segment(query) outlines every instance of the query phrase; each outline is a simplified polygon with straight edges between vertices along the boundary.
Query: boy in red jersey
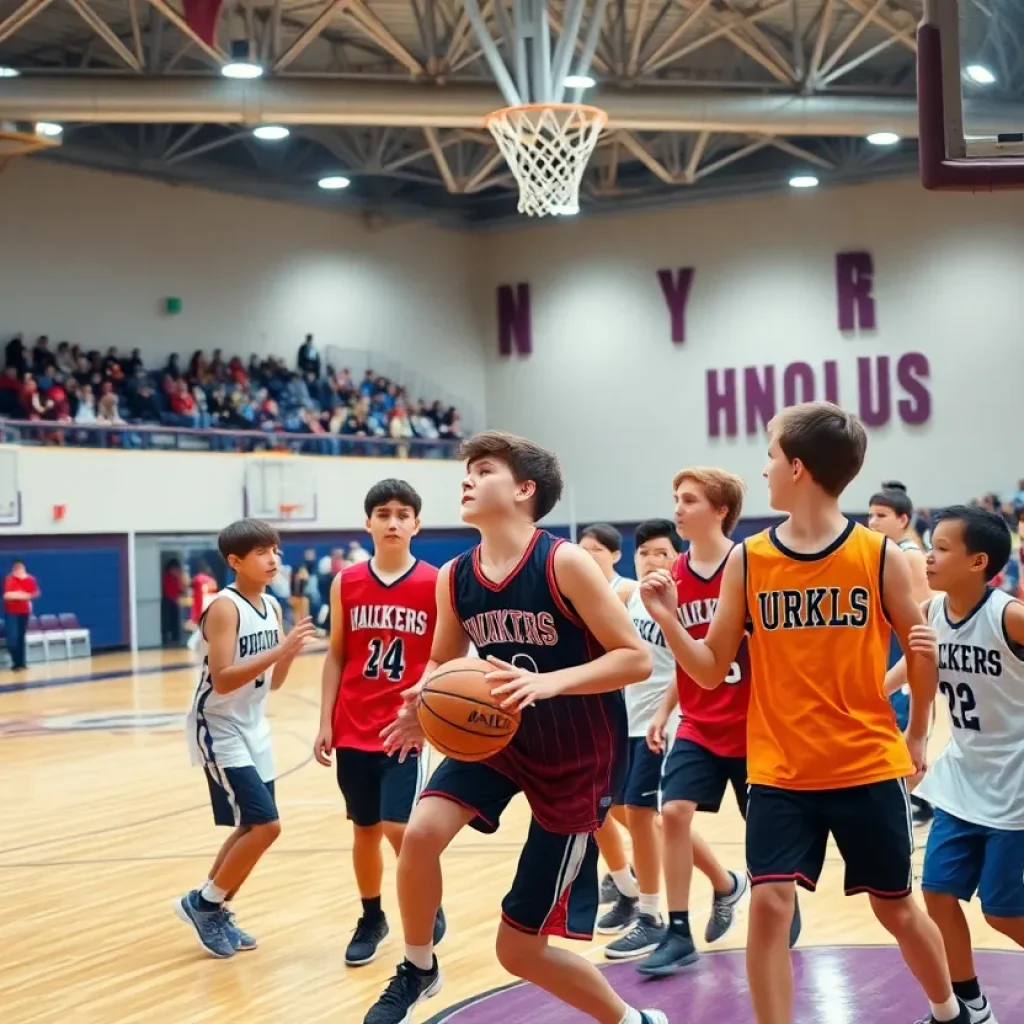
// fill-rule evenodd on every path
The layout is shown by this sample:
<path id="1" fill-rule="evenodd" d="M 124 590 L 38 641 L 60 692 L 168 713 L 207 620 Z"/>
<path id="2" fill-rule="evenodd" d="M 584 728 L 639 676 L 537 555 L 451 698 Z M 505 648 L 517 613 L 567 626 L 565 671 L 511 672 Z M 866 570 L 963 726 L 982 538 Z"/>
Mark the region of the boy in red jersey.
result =
<path id="1" fill-rule="evenodd" d="M 399 861 L 398 884 L 407 955 L 363 1024 L 409 1024 L 414 1007 L 443 984 L 430 941 L 430 923 L 441 896 L 440 855 L 467 824 L 485 833 L 496 831 L 507 803 L 520 792 L 526 796 L 533 816 L 511 888 L 503 901 L 496 943 L 497 959 L 510 974 L 539 986 L 599 1024 L 668 1024 L 663 1012 L 628 1007 L 591 962 L 549 942 L 549 935 L 590 940 L 598 906 L 596 831 L 608 810 L 626 762 L 627 722 L 621 688 L 649 677 L 652 659 L 624 608 L 591 557 L 535 526 L 557 503 L 563 486 L 556 456 L 525 439 L 492 430 L 467 440 L 461 451 L 468 468 L 462 488 L 462 517 L 480 532 L 481 544 L 442 567 L 438 580 L 438 623 L 428 671 L 467 652 L 470 640 L 495 669 L 487 677 L 503 706 L 522 710 L 521 724 L 506 748 L 482 762 L 443 761 L 414 812 Z M 388 747 L 403 752 L 424 742 L 415 711 L 420 685 L 409 689 L 408 703 L 387 733 Z"/>
<path id="2" fill-rule="evenodd" d="M 414 558 L 410 545 L 420 526 L 421 497 L 407 482 L 388 478 L 372 486 L 363 503 L 375 553 L 370 559 L 346 567 L 331 583 L 330 645 L 323 669 L 320 730 L 313 750 L 318 763 L 330 767 L 332 750 L 336 752 L 337 779 L 354 829 L 353 866 L 363 910 L 345 954 L 346 964 L 357 967 L 372 962 L 389 929 L 381 904 L 383 869 L 382 843 L 385 838 L 398 856 L 411 811 L 426 778 L 426 758 L 414 753 L 403 762 L 385 753 L 380 733 L 395 717 L 402 704 L 402 692 L 422 677 L 429 659 L 436 618 L 436 568 Z M 433 941 L 440 941 L 445 929 L 443 912 L 437 909 Z"/>
<path id="3" fill-rule="evenodd" d="M 682 713 L 675 742 L 665 764 L 662 781 L 663 842 L 675 855 L 664 858 L 664 871 L 669 910 L 668 929 L 659 947 L 637 967 L 641 973 L 653 976 L 671 975 L 699 958 L 691 935 L 688 910 L 693 867 L 697 867 L 711 881 L 714 895 L 711 914 L 704 934 L 708 944 L 722 938 L 733 925 L 736 907 L 747 891 L 747 874 L 725 869 L 705 841 L 692 830 L 696 811 L 718 812 L 727 788 L 731 785 L 741 814 L 745 817 L 747 800 L 746 730 L 750 688 L 750 664 L 744 641 L 721 687 L 710 691 L 700 686 L 677 664 L 676 688 L 669 690 L 648 731 L 648 744 L 655 750 L 665 749 L 665 726 L 677 703 Z M 699 467 L 681 470 L 673 480 L 676 526 L 681 537 L 689 542 L 689 550 L 678 558 L 671 574 L 676 584 L 679 622 L 695 640 L 704 637 L 718 601 L 723 570 L 734 543 L 729 537 L 741 514 L 745 485 L 740 478 L 723 470 Z M 791 943 L 799 936 L 799 916 L 794 916 Z"/>

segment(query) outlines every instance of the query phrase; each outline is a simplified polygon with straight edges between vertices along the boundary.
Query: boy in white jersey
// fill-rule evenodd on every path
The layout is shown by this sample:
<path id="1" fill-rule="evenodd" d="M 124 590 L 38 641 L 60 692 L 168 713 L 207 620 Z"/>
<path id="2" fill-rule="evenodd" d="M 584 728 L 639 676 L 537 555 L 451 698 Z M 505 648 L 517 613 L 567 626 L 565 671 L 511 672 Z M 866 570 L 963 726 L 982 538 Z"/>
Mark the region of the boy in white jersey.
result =
<path id="1" fill-rule="evenodd" d="M 624 839 L 625 813 L 621 805 L 612 808 L 594 837 L 608 870 L 599 887 L 601 904 L 616 903 L 615 907 L 601 918 L 597 925 L 598 932 L 605 934 L 615 933 L 629 927 L 635 917 L 640 891 L 628 862 Z M 589 554 L 598 565 L 611 587 L 617 591 L 623 580 L 615 568 L 621 558 L 622 534 L 613 526 L 606 523 L 596 523 L 585 528 L 580 535 L 579 546 Z"/>
<path id="2" fill-rule="evenodd" d="M 995 1017 L 979 985 L 973 959 L 970 929 L 960 904 L 978 893 L 987 922 L 995 929 L 1024 947 L 1024 605 L 989 584 L 1009 559 L 1012 538 L 1001 516 L 978 507 L 957 505 L 937 515 L 932 550 L 927 557 L 927 573 L 931 589 L 946 592 L 925 604 L 928 627 L 915 627 L 912 649 L 932 653 L 939 667 L 939 694 L 948 709 L 952 737 L 919 787 L 936 810 L 925 853 L 922 886 L 928 911 L 942 932 L 955 993 L 967 1003 L 973 1024 L 995 1024 Z M 903 684 L 906 664 L 902 661 L 887 675 L 887 692 Z"/>
<path id="3" fill-rule="evenodd" d="M 219 959 L 256 947 L 256 942 L 236 925 L 228 905 L 261 857 L 281 833 L 274 795 L 274 769 L 269 725 L 264 708 L 268 688 L 276 690 L 284 683 L 295 656 L 316 633 L 311 618 L 305 617 L 283 641 L 280 606 L 264 590 L 278 572 L 278 533 L 263 521 L 245 519 L 227 526 L 218 537 L 218 550 L 235 574 L 235 582 L 219 593 L 200 621 L 202 668 L 187 720 L 187 734 L 193 763 L 204 767 L 216 825 L 234 827 L 218 853 L 205 884 L 176 900 L 176 914 L 192 927 L 202 947 Z"/>
<path id="4" fill-rule="evenodd" d="M 675 660 L 662 635 L 661 630 L 643 604 L 637 581 L 622 579 L 615 588 L 617 595 L 623 600 L 637 630 L 650 649 L 654 671 L 647 680 L 626 686 L 624 694 L 627 709 L 629 742 L 628 767 L 613 806 L 622 808 L 632 843 L 635 883 L 640 891 L 638 899 L 620 895 L 613 906 L 597 924 L 598 932 L 620 931 L 624 921 L 633 928 L 606 947 L 605 954 L 609 959 L 624 959 L 646 955 L 658 947 L 666 929 L 660 913 L 661 846 L 657 823 L 664 752 L 648 748 L 646 734 L 667 690 L 675 685 Z M 670 569 L 683 546 L 672 521 L 654 518 L 638 525 L 635 534 L 635 566 L 638 580 L 659 568 Z"/>

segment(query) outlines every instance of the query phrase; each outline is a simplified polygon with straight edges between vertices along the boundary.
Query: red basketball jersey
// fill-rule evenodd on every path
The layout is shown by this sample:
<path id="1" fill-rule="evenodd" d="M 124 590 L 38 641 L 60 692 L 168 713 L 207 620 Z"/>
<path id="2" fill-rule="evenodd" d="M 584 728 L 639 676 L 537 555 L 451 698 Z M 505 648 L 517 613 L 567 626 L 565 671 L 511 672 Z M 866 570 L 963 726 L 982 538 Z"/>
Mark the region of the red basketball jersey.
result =
<path id="1" fill-rule="evenodd" d="M 676 737 L 694 742 L 722 757 L 746 757 L 746 730 L 751 674 L 747 642 L 744 638 L 723 684 L 713 690 L 704 689 L 677 665 L 676 674 L 680 710 L 682 715 Z M 704 639 L 718 603 L 725 559 L 710 578 L 701 577 L 690 567 L 688 554 L 682 554 L 672 568 L 678 594 L 678 614 L 681 624 L 694 639 Z"/>
<path id="2" fill-rule="evenodd" d="M 389 585 L 378 579 L 369 560 L 346 567 L 341 573 L 341 602 L 344 621 L 344 656 L 339 690 L 333 713 L 333 746 L 375 752 L 383 750 L 380 731 L 394 719 L 401 707 L 401 692 L 421 679 L 429 659 L 436 620 L 436 568 L 418 560 L 407 573 Z"/>

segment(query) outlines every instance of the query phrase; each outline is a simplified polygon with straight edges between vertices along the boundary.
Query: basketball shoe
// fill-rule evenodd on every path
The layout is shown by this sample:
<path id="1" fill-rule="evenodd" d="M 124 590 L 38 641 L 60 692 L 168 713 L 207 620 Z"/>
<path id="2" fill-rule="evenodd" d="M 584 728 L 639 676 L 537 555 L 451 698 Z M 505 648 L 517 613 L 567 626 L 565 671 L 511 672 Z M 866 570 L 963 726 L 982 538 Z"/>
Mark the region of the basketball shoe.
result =
<path id="1" fill-rule="evenodd" d="M 731 929 L 735 921 L 736 908 L 748 891 L 748 881 L 745 874 L 729 871 L 734 881 L 734 888 L 730 893 L 724 894 L 714 893 L 713 904 L 705 932 L 705 941 L 712 944 L 724 937 Z"/>
<path id="2" fill-rule="evenodd" d="M 920 1019 L 916 1024 L 973 1024 L 975 1019 L 972 1015 L 972 1011 L 964 1001 L 958 999 L 957 1001 L 960 1008 L 960 1013 L 954 1020 L 946 1022 L 940 1022 L 932 1015 Z"/>
<path id="3" fill-rule="evenodd" d="M 211 910 L 200 910 L 200 891 L 196 889 L 179 898 L 175 903 L 175 912 L 180 919 L 191 927 L 203 948 L 212 956 L 219 958 L 227 958 L 234 955 L 235 948 L 227 928 L 227 916 L 219 906 Z"/>
<path id="4" fill-rule="evenodd" d="M 223 910 L 225 917 L 225 929 L 234 949 L 238 951 L 250 951 L 256 949 L 258 945 L 257 940 L 251 935 L 238 926 L 235 915 L 225 903 Z"/>
<path id="5" fill-rule="evenodd" d="M 435 955 L 431 971 L 421 970 L 407 960 L 398 965 L 396 972 L 378 1000 L 370 1009 L 364 1018 L 363 1024 L 410 1024 L 413 1009 L 423 1001 L 435 995 L 442 988 L 443 980 Z"/>
<path id="6" fill-rule="evenodd" d="M 612 960 L 620 960 L 643 956 L 652 953 L 662 941 L 666 933 L 666 928 L 662 920 L 649 914 L 639 913 L 632 928 L 622 936 L 611 943 L 605 949 L 605 958 Z"/>

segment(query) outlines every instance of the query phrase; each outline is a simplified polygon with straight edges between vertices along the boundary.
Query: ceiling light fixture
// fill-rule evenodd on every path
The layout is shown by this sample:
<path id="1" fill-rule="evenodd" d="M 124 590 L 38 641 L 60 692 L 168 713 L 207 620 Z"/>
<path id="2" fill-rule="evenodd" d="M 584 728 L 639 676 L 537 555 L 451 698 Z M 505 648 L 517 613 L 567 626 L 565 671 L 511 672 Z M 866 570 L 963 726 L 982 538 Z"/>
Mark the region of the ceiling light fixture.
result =
<path id="1" fill-rule="evenodd" d="M 985 86 L 995 84 L 996 78 L 990 69 L 981 64 L 970 64 L 965 69 L 965 74 L 967 78 L 976 84 Z"/>
<path id="2" fill-rule="evenodd" d="M 901 138 L 898 134 L 890 131 L 882 131 L 869 134 L 866 138 L 868 143 L 877 146 L 889 146 L 894 145 L 900 142 Z"/>
<path id="3" fill-rule="evenodd" d="M 597 81 L 592 77 L 588 75 L 569 75 L 564 80 L 564 87 L 572 89 L 585 89 L 594 87 Z"/>
<path id="4" fill-rule="evenodd" d="M 63 126 L 59 124 L 50 122 L 38 122 L 35 126 L 35 131 L 37 135 L 47 137 L 55 137 L 60 136 L 63 132 Z"/>
<path id="5" fill-rule="evenodd" d="M 347 188 L 351 183 L 350 179 L 342 175 L 330 175 L 321 178 L 318 182 L 320 188 L 326 190 L 337 190 Z"/>
<path id="6" fill-rule="evenodd" d="M 807 189 L 819 186 L 819 180 L 816 176 L 808 174 L 796 175 L 789 179 L 789 183 L 790 187 L 798 189 Z"/>
<path id="7" fill-rule="evenodd" d="M 265 125 L 254 128 L 252 133 L 255 138 L 265 141 L 279 141 L 286 138 L 290 135 L 290 131 L 287 127 L 272 125 Z"/>

